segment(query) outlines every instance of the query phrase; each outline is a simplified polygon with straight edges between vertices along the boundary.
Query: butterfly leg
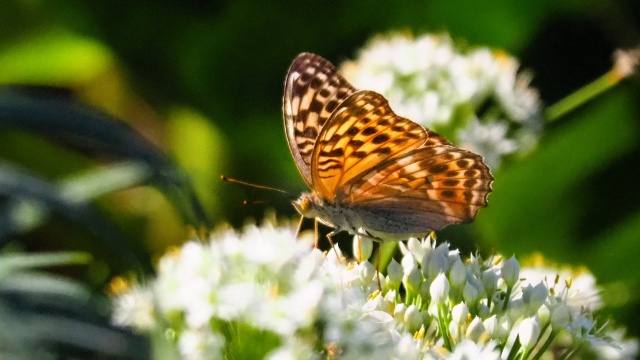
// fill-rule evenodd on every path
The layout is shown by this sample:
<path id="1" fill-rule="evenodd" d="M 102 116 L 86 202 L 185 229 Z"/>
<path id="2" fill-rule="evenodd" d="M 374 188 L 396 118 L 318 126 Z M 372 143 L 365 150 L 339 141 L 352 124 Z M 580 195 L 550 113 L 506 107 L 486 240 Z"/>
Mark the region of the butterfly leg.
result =
<path id="1" fill-rule="evenodd" d="M 358 253 L 356 258 L 357 258 L 358 263 L 359 265 L 362 259 L 363 261 L 362 244 L 362 240 L 360 237 L 358 240 Z M 357 234 L 356 236 L 358 236 Z"/>
<path id="2" fill-rule="evenodd" d="M 304 218 L 304 216 L 301 216 L 299 221 L 295 235 L 296 240 L 299 236 L 301 232 L 303 222 Z"/>
<path id="3" fill-rule="evenodd" d="M 338 233 L 341 230 L 334 230 L 327 234 L 327 238 L 331 246 L 331 247 L 335 253 L 337 258 L 340 263 L 341 261 L 340 256 L 339 256 L 332 240 L 332 236 Z M 317 221 L 316 224 L 317 226 Z"/>
<path id="4" fill-rule="evenodd" d="M 316 219 L 314 219 L 314 228 L 315 244 L 315 248 L 318 249 L 319 247 L 319 235 L 318 220 Z"/>
<path id="5" fill-rule="evenodd" d="M 381 257 L 382 243 L 379 243 L 376 259 L 376 263 L 375 270 L 376 268 L 377 281 L 380 292 L 382 292 L 382 289 L 380 275 L 380 267 Z"/>

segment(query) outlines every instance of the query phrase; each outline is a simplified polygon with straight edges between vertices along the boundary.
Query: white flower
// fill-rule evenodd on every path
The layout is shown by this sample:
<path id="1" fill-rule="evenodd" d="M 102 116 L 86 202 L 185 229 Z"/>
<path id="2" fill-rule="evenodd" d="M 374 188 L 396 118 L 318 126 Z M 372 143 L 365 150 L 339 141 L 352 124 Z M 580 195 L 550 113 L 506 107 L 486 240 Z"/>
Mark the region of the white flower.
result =
<path id="1" fill-rule="evenodd" d="M 413 293 L 420 293 L 420 289 L 423 279 L 421 272 L 418 268 L 414 268 L 409 274 L 405 276 L 404 280 L 404 284 L 408 292 Z"/>
<path id="2" fill-rule="evenodd" d="M 486 344 L 479 344 L 471 340 L 464 340 L 459 343 L 451 354 L 447 356 L 447 359 L 454 360 L 496 360 L 500 359 L 500 351 L 496 349 L 496 345 L 495 342 L 490 342 Z"/>
<path id="3" fill-rule="evenodd" d="M 567 304 L 573 309 L 574 314 L 579 311 L 580 307 L 587 307 L 593 310 L 598 310 L 603 306 L 603 302 L 600 296 L 600 290 L 596 285 L 596 281 L 593 275 L 584 269 L 575 270 L 570 268 L 552 268 L 545 265 L 539 260 L 535 260 L 540 263 L 535 266 L 530 266 L 524 267 L 521 271 L 521 277 L 525 279 L 528 284 L 543 282 L 547 283 L 549 287 L 553 289 L 556 296 L 565 299 Z"/>
<path id="4" fill-rule="evenodd" d="M 553 328 L 556 329 L 565 329 L 569 324 L 571 319 L 571 315 L 568 306 L 564 303 L 559 303 L 552 311 L 550 320 Z"/>
<path id="5" fill-rule="evenodd" d="M 354 236 L 353 247 L 352 251 L 354 255 L 359 262 L 365 261 L 370 258 L 372 253 L 373 247 L 373 241 L 368 238 L 364 238 L 360 236 Z"/>
<path id="6" fill-rule="evenodd" d="M 271 360 L 285 360 L 308 359 L 313 358 L 314 354 L 313 350 L 306 342 L 300 341 L 294 338 L 290 338 L 285 344 L 270 352 L 264 359 Z"/>
<path id="7" fill-rule="evenodd" d="M 407 244 L 407 248 L 408 252 L 412 254 L 416 258 L 414 259 L 422 260 L 426 254 L 432 250 L 431 245 L 430 237 L 428 236 L 423 242 L 415 238 L 408 239 Z"/>
<path id="8" fill-rule="evenodd" d="M 458 130 L 456 134 L 459 141 L 459 145 L 464 148 L 482 155 L 486 163 L 491 167 L 499 167 L 502 157 L 514 153 L 518 148 L 518 144 L 514 139 L 510 139 L 507 134 L 509 127 L 507 122 L 498 120 L 488 123 L 482 123 L 475 117 L 463 128 Z"/>
<path id="9" fill-rule="evenodd" d="M 404 322 L 408 331 L 412 333 L 418 330 L 423 324 L 423 320 L 419 310 L 416 306 L 412 304 L 406 310 L 404 317 Z"/>
<path id="10" fill-rule="evenodd" d="M 453 263 L 451 267 L 449 276 L 451 283 L 452 287 L 462 287 L 466 283 L 466 279 L 467 271 L 465 267 L 459 257 Z"/>
<path id="11" fill-rule="evenodd" d="M 446 277 L 443 273 L 440 273 L 433 282 L 430 287 L 430 293 L 431 297 L 436 304 L 442 304 L 448 298 L 449 288 L 449 283 Z"/>
<path id="12" fill-rule="evenodd" d="M 509 287 L 513 287 L 518 280 L 520 275 L 520 269 L 518 261 L 513 256 L 503 264 L 501 271 L 501 275 L 504 280 Z"/>
<path id="13" fill-rule="evenodd" d="M 182 359 L 189 360 L 195 360 L 222 359 L 222 350 L 225 343 L 224 337 L 218 334 L 204 330 L 185 330 L 180 336 L 178 343 L 178 346 Z"/>
<path id="14" fill-rule="evenodd" d="M 465 335 L 467 338 L 477 342 L 486 332 L 486 329 L 482 321 L 479 317 L 476 316 L 471 322 L 468 327 L 466 332 Z"/>
<path id="15" fill-rule="evenodd" d="M 438 247 L 436 250 L 428 252 L 424 257 L 422 261 L 422 270 L 425 277 L 426 278 L 434 279 L 438 274 L 448 272 L 449 263 L 448 256 L 448 248 L 442 248 Z"/>
<path id="16" fill-rule="evenodd" d="M 524 288 L 522 298 L 525 304 L 529 309 L 530 312 L 533 313 L 537 312 L 538 310 L 544 303 L 546 301 L 549 294 L 549 289 L 541 282 L 534 286 L 529 285 Z"/>
<path id="17" fill-rule="evenodd" d="M 596 358 L 600 359 L 615 360 L 629 360 L 636 359 L 638 353 L 640 349 L 640 342 L 634 338 L 625 338 L 625 329 L 616 329 L 607 332 L 613 343 L 618 345 L 618 347 L 608 346 L 598 346 L 593 349 L 596 354 Z"/>
<path id="18" fill-rule="evenodd" d="M 496 315 L 492 315 L 483 321 L 483 324 L 487 332 L 491 338 L 500 342 L 506 341 L 506 339 L 509 334 L 509 325 L 505 318 L 499 320 Z"/>
<path id="19" fill-rule="evenodd" d="M 479 299 L 479 292 L 477 288 L 471 283 L 467 282 L 464 287 L 463 292 L 463 296 L 465 300 L 468 304 L 475 304 Z"/>
<path id="20" fill-rule="evenodd" d="M 453 307 L 451 312 L 452 314 L 452 321 L 457 323 L 461 325 L 466 323 L 468 314 L 469 314 L 469 309 L 467 305 L 463 302 L 458 304 Z"/>
<path id="21" fill-rule="evenodd" d="M 402 266 L 394 259 L 392 259 L 387 268 L 387 274 L 389 281 L 389 286 L 393 289 L 397 289 L 401 282 L 403 277 L 403 273 Z"/>
<path id="22" fill-rule="evenodd" d="M 373 39 L 361 50 L 357 59 L 343 64 L 341 70 L 344 76 L 353 83 L 356 88 L 377 91 L 385 96 L 396 113 L 431 128 L 437 132 L 444 131 L 456 136 L 453 141 L 473 148 L 486 158 L 488 164 L 497 166 L 505 155 L 518 151 L 527 151 L 534 144 L 542 126 L 538 93 L 529 86 L 531 78 L 528 72 L 518 73 L 519 65 L 517 60 L 502 52 L 480 47 L 466 51 L 458 50 L 447 35 L 425 35 L 413 38 L 400 34 L 393 34 L 388 36 L 379 36 Z"/>
<path id="23" fill-rule="evenodd" d="M 132 326 L 140 330 L 147 331 L 153 328 L 156 324 L 154 313 L 153 295 L 149 289 L 134 286 L 125 293 L 117 296 L 114 300 L 113 320 L 114 324 L 121 326 Z"/>
<path id="24" fill-rule="evenodd" d="M 157 278 L 146 286 L 134 285 L 126 292 L 114 298 L 114 322 L 121 325 L 130 325 L 150 334 L 172 334 L 170 346 L 185 359 L 238 357 L 233 347 L 253 341 L 266 341 L 264 348 L 273 350 L 259 356 L 274 359 L 316 358 L 322 354 L 341 359 L 385 358 L 392 359 L 495 358 L 519 337 L 523 348 L 529 351 L 540 335 L 541 329 L 551 325 L 554 331 L 589 350 L 603 354 L 602 345 L 621 357 L 637 353 L 637 342 L 614 339 L 606 333 L 607 326 L 597 326 L 588 307 L 579 307 L 568 302 L 578 300 L 576 283 L 541 276 L 538 282 L 531 282 L 537 274 L 527 274 L 527 280 L 517 287 L 519 266 L 515 258 L 504 262 L 501 269 L 491 260 L 472 255 L 468 261 L 462 261 L 459 252 L 445 243 L 435 246 L 430 239 L 423 241 L 414 240 L 404 247 L 402 265 L 396 262 L 390 264 L 386 284 L 396 282 L 395 287 L 377 289 L 374 266 L 367 261 L 349 263 L 338 248 L 324 253 L 311 247 L 311 237 L 298 242 L 291 229 L 268 226 L 250 227 L 240 234 L 228 231 L 214 234 L 211 243 L 187 242 L 180 251 L 170 252 L 160 260 Z M 231 329 L 238 332 L 227 339 L 219 329 Z M 266 243 L 287 251 L 267 251 Z M 398 288 L 402 277 L 406 288 Z M 256 331 L 265 335 L 255 340 Z M 430 273 L 436 269 L 441 271 L 434 276 Z M 266 253 L 262 259 L 256 251 Z"/>
<path id="25" fill-rule="evenodd" d="M 497 288 L 498 282 L 498 276 L 493 268 L 485 270 L 482 274 L 481 281 L 482 279 L 482 285 L 484 286 L 484 290 L 488 297 L 492 297 Z"/>
<path id="26" fill-rule="evenodd" d="M 541 331 L 540 325 L 535 317 L 523 319 L 519 326 L 519 330 L 518 334 L 520 343 L 525 350 L 530 350 L 535 345 L 539 338 Z"/>

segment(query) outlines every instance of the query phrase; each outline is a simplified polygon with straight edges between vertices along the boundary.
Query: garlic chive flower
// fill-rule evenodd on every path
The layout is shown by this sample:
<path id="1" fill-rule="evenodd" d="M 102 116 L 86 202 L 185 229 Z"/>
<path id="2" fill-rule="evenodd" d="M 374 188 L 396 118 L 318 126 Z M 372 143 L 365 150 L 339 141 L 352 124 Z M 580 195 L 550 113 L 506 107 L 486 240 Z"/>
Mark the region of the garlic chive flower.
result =
<path id="1" fill-rule="evenodd" d="M 518 152 L 525 152 L 535 145 L 542 128 L 541 107 L 537 90 L 530 87 L 531 76 L 528 72 L 520 71 L 518 61 L 504 52 L 483 47 L 465 48 L 458 46 L 446 35 L 425 35 L 413 37 L 401 33 L 374 37 L 363 47 L 355 60 L 346 62 L 341 67 L 341 72 L 357 88 L 377 91 L 387 98 L 395 112 L 447 136 L 456 144 L 483 155 L 489 166 L 497 167 L 504 156 Z"/>
<path id="2" fill-rule="evenodd" d="M 515 258 L 505 260 L 499 256 L 486 259 L 479 255 L 462 256 L 446 243 L 436 244 L 433 238 L 415 239 L 401 246 L 403 259 L 388 264 L 382 289 L 378 288 L 376 268 L 368 260 L 348 261 L 338 247 L 324 253 L 314 248 L 311 235 L 297 239 L 292 228 L 267 225 L 246 227 L 242 232 L 224 231 L 214 233 L 209 242 L 191 241 L 159 259 L 156 278 L 144 284 L 132 284 L 128 290 L 114 297 L 113 323 L 156 337 L 153 342 L 163 354 L 175 353 L 181 359 L 261 358 L 272 359 L 471 359 L 525 359 L 580 356 L 607 359 L 632 358 L 638 354 L 638 340 L 624 337 L 624 330 L 610 330 L 611 326 L 595 320 L 594 305 L 603 306 L 588 287 L 596 288 L 586 271 L 575 274 L 566 269 L 555 272 L 551 267 L 520 267 Z M 588 296 L 583 298 L 577 283 L 585 284 Z"/>

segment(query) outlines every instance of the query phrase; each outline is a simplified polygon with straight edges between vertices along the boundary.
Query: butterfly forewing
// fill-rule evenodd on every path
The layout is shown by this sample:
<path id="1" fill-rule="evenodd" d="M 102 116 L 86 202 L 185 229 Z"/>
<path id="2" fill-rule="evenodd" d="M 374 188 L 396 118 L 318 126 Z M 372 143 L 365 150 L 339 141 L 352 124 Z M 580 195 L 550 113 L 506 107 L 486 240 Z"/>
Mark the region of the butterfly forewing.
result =
<path id="1" fill-rule="evenodd" d="M 338 74 L 336 69 L 331 63 L 319 56 L 308 53 L 302 53 L 294 61 L 290 67 L 285 82 L 285 91 L 283 101 L 284 124 L 290 148 L 296 163 L 306 183 L 312 188 L 311 160 L 316 140 L 323 126 L 340 103 L 356 90 L 343 77 Z"/>
<path id="2" fill-rule="evenodd" d="M 409 120 L 396 115 L 390 108 L 386 99 L 381 95 L 372 91 L 358 91 L 342 102 L 324 126 L 317 140 L 312 160 L 312 175 L 314 188 L 322 194 L 325 198 L 333 200 L 338 190 L 353 179 L 357 179 L 363 172 L 375 168 L 381 163 L 391 158 L 396 157 L 424 145 L 429 135 L 423 127 Z"/>

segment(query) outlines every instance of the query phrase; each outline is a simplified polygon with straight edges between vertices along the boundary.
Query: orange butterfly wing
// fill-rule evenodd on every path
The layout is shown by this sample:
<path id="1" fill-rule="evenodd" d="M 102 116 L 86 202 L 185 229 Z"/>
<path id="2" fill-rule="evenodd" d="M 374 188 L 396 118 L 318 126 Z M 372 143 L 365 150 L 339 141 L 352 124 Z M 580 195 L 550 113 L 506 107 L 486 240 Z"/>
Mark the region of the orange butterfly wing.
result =
<path id="1" fill-rule="evenodd" d="M 318 135 L 328 119 L 341 102 L 356 90 L 337 72 L 335 67 L 328 61 L 317 55 L 309 53 L 302 53 L 294 60 L 289 69 L 285 83 L 285 89 L 283 101 L 284 124 L 289 146 L 297 166 L 303 178 L 310 188 L 312 187 L 311 160 L 313 151 Z"/>

